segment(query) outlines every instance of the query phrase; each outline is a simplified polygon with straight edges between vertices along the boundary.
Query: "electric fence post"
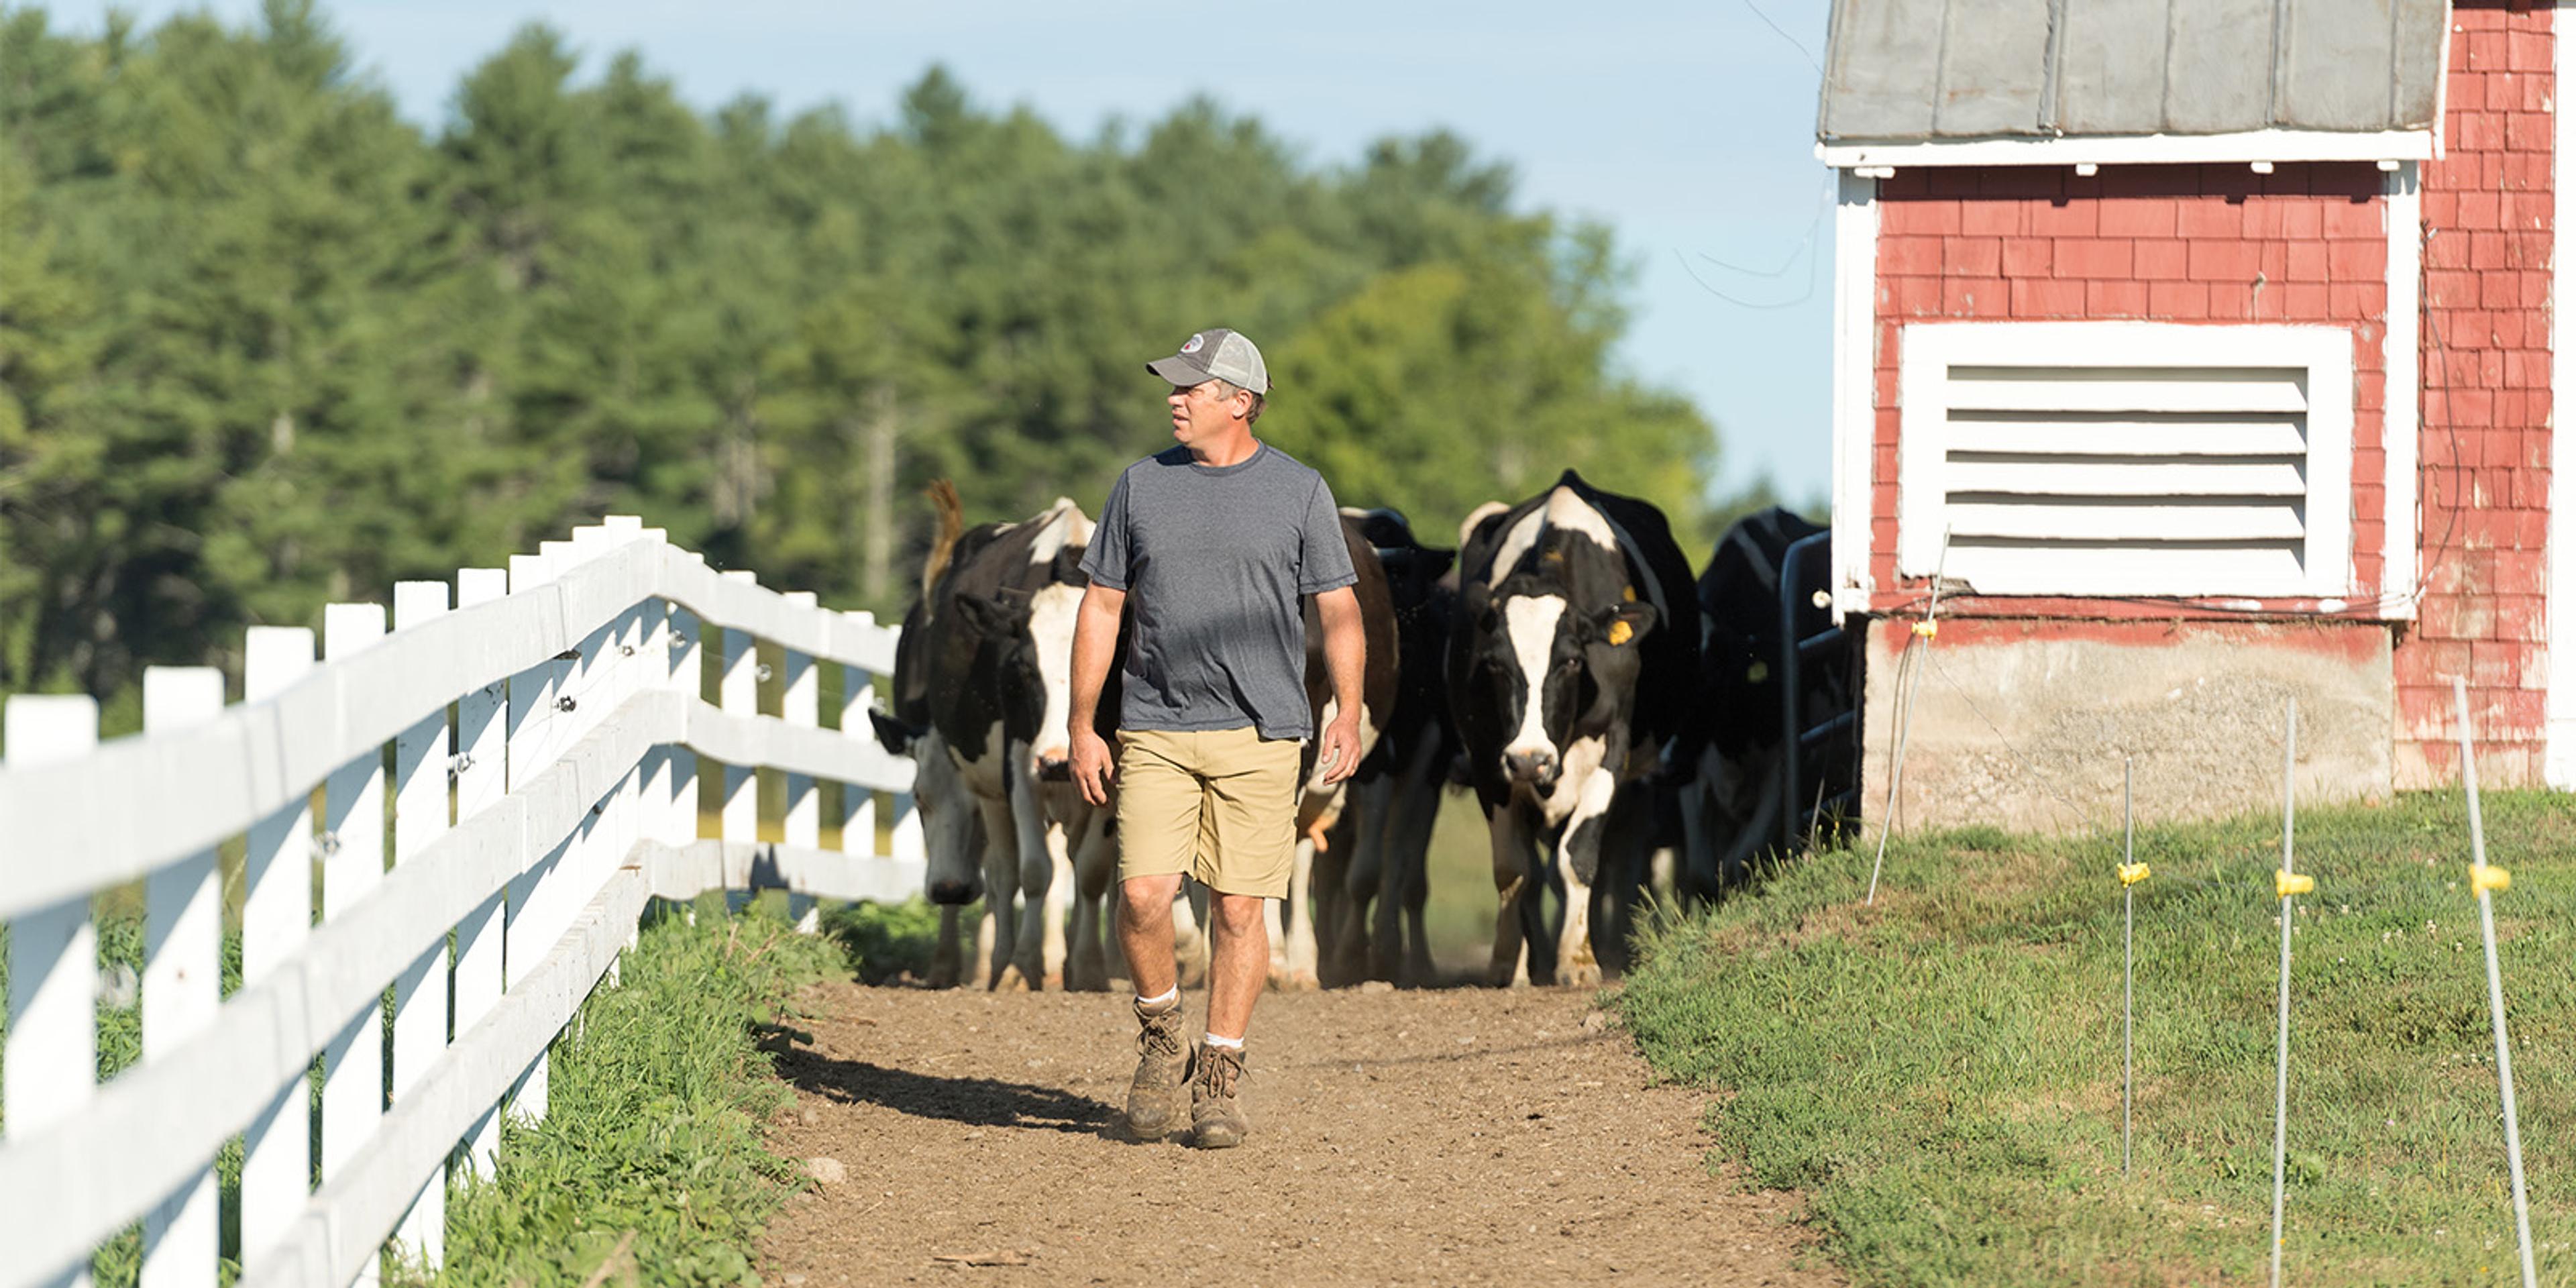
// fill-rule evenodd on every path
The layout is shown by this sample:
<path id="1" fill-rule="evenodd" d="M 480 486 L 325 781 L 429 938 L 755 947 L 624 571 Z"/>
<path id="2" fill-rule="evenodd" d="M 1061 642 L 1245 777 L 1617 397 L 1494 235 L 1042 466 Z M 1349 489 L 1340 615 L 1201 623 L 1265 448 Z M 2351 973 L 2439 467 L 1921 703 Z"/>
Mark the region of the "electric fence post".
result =
<path id="1" fill-rule="evenodd" d="M 2468 697 L 2464 678 L 2454 677 L 2455 697 L 2459 719 L 2459 739 L 2472 849 L 2471 887 L 2479 912 L 2503 1118 L 2523 1288 L 2536 1288 L 2536 1275 L 2529 1227 L 2527 1194 L 2519 1140 L 2517 1112 L 2492 907 L 2492 893 L 2510 888 L 2510 872 L 2486 864 L 2481 809 L 2474 763 Z"/>
<path id="2" fill-rule="evenodd" d="M 2118 870 L 2124 900 L 2124 936 L 2123 1123 L 2122 1176 L 2129 1176 L 2132 1158 L 2134 1061 L 2133 1056 L 2134 1007 L 2134 885 L 2150 876 L 2148 865 L 2134 861 L 2133 758 L 2124 756 L 2124 856 Z"/>
<path id="3" fill-rule="evenodd" d="M 2281 1281 L 2286 1152 L 2286 1095 L 2289 1066 L 2290 971 L 2292 952 L 2294 896 L 2314 890 L 2314 878 L 2294 874 L 2294 837 L 2296 698 L 2290 697 L 2285 721 L 2282 844 L 2281 864 L 2275 882 L 2281 938 L 2278 1015 L 2273 1210 L 2270 1284 L 2277 1288 Z"/>

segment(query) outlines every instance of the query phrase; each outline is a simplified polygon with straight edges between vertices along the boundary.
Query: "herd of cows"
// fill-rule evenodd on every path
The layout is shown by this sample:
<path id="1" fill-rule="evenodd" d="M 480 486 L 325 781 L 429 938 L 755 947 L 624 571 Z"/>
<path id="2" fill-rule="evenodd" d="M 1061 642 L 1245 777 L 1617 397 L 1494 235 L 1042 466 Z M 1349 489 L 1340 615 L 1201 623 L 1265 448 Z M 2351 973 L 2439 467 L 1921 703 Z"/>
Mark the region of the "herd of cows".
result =
<path id="1" fill-rule="evenodd" d="M 1272 904 L 1273 985 L 1428 984 L 1434 976 L 1423 924 L 1430 836 L 1445 788 L 1471 787 L 1488 821 L 1498 903 L 1489 981 L 1584 984 L 1619 966 L 1638 892 L 1661 880 L 1687 898 L 1709 898 L 1743 873 L 1779 808 L 1780 703 L 1768 665 L 1780 641 L 1776 546 L 1816 530 L 1777 510 L 1732 529 L 1698 579 L 1655 506 L 1593 487 L 1573 473 L 1519 504 L 1488 503 L 1465 519 L 1456 549 L 1425 545 L 1394 511 L 1343 512 L 1367 641 L 1361 768 L 1348 782 L 1323 784 L 1309 747 L 1290 897 Z M 1069 775 L 1070 651 L 1092 521 L 1068 499 L 1025 521 L 967 527 L 953 486 L 932 487 L 940 524 L 900 640 L 889 708 L 872 716 L 887 749 L 914 757 L 928 862 L 926 894 L 942 915 L 932 983 L 1105 989 L 1116 944 L 1104 927 L 1116 865 L 1115 809 L 1088 805 Z M 1310 600 L 1306 689 L 1320 729 L 1331 690 Z M 1186 896 L 1176 907 L 1184 981 L 1203 973 L 1206 947 Z M 1815 704 L 1849 703 L 1846 666 L 1810 681 Z M 1124 644 L 1098 708 L 1104 737 L 1116 720 Z M 964 913 L 979 902 L 984 910 L 970 945 Z"/>

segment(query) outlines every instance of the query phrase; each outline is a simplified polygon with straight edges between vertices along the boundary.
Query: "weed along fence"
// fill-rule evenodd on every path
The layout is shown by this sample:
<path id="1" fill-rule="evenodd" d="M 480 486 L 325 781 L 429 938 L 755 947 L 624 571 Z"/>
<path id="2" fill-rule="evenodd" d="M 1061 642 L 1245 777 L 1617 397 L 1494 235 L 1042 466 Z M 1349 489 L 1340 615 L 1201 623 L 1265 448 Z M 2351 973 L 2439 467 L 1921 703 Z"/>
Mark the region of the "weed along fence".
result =
<path id="1" fill-rule="evenodd" d="M 464 569 L 456 582 L 398 585 L 390 617 L 379 604 L 329 605 L 320 643 L 304 628 L 253 628 L 246 644 L 243 704 L 226 707 L 221 673 L 197 667 L 147 672 L 143 734 L 100 744 L 95 703 L 83 696 L 10 699 L 0 780 L 0 917 L 8 930 L 8 1015 L 0 1121 L 0 1286 L 85 1282 L 96 1250 L 140 1223 L 143 1285 L 215 1284 L 221 1226 L 237 1222 L 242 1284 L 336 1287 L 374 1278 L 389 1238 L 411 1257 L 438 1259 L 450 1159 L 486 1174 L 497 1164 L 497 1113 L 544 1115 L 547 1047 L 615 966 L 650 898 L 776 887 L 798 899 L 905 899 L 923 880 L 908 767 L 867 736 L 872 677 L 891 674 L 897 632 L 708 566 L 633 519 L 614 518 L 498 569 Z M 139 1058 L 100 1082 L 102 973 L 93 901 L 140 885 L 144 915 Z M 226 854 L 239 842 L 239 987 L 222 996 Z M 784 777 L 782 839 L 758 842 L 758 770 Z M 779 714 L 759 715 L 762 641 L 774 649 Z M 721 822 L 719 839 L 699 839 L 701 756 Z M 820 722 L 824 668 L 839 670 L 841 729 Z M 239 1187 L 218 1186 L 217 1157 L 239 1138 Z M 824 850 L 823 805 L 837 794 L 841 849 Z"/>

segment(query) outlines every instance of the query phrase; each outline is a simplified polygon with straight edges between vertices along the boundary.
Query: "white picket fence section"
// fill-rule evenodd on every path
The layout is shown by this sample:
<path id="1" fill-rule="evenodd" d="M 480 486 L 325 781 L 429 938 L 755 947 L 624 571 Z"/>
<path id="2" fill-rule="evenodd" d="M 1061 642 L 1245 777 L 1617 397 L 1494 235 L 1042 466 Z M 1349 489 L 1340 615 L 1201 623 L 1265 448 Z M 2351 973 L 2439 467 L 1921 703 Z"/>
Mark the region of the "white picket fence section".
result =
<path id="1" fill-rule="evenodd" d="M 870 677 L 891 675 L 897 631 L 709 567 L 633 518 L 613 517 L 500 569 L 464 569 L 455 584 L 402 583 L 391 606 L 329 605 L 318 665 L 309 629 L 253 628 L 246 644 L 243 704 L 225 707 L 223 676 L 210 668 L 155 668 L 145 675 L 145 733 L 101 744 L 89 697 L 12 697 L 0 774 L 0 921 L 8 925 L 8 1022 L 0 1100 L 0 1287 L 85 1283 L 93 1250 L 140 1220 L 149 1288 L 218 1282 L 216 1155 L 236 1135 L 244 1144 L 239 1206 L 242 1284 L 337 1288 L 374 1280 L 387 1240 L 436 1263 L 450 1158 L 487 1174 L 496 1165 L 498 1112 L 543 1116 L 547 1049 L 632 939 L 648 898 L 783 887 L 807 910 L 813 898 L 901 900 L 921 889 L 923 871 L 909 762 L 885 754 L 869 733 Z M 141 1060 L 102 1085 L 96 1078 L 97 945 L 92 896 L 141 880 L 147 905 Z M 241 987 L 220 1001 L 218 845 L 244 837 Z M 757 843 L 756 768 L 786 774 L 783 842 Z M 723 763 L 721 839 L 699 839 L 699 756 Z M 756 643 L 783 651 L 782 715 L 758 716 Z M 843 850 L 821 850 L 819 782 L 844 783 Z M 843 667 L 842 729 L 819 726 L 819 667 Z M 893 845 L 878 853 L 873 792 L 897 794 Z M 717 701 L 703 700 L 701 648 L 722 650 Z M 318 1054 L 325 1067 L 317 1134 L 308 1109 L 307 1069 Z M 392 987 L 390 1099 L 381 997 Z"/>

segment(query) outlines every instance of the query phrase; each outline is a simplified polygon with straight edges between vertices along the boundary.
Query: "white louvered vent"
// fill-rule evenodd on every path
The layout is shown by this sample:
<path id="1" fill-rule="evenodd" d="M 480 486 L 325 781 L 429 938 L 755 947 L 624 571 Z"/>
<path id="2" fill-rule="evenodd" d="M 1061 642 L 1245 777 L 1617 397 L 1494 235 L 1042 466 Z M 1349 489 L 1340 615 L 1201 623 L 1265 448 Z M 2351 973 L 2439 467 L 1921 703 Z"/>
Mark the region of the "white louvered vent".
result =
<path id="1" fill-rule="evenodd" d="M 1917 324 L 1902 334 L 1899 572 L 1914 577 L 1942 570 L 1983 594 L 2336 596 L 2349 583 L 2352 335 L 2333 328 L 2122 323 Z"/>

